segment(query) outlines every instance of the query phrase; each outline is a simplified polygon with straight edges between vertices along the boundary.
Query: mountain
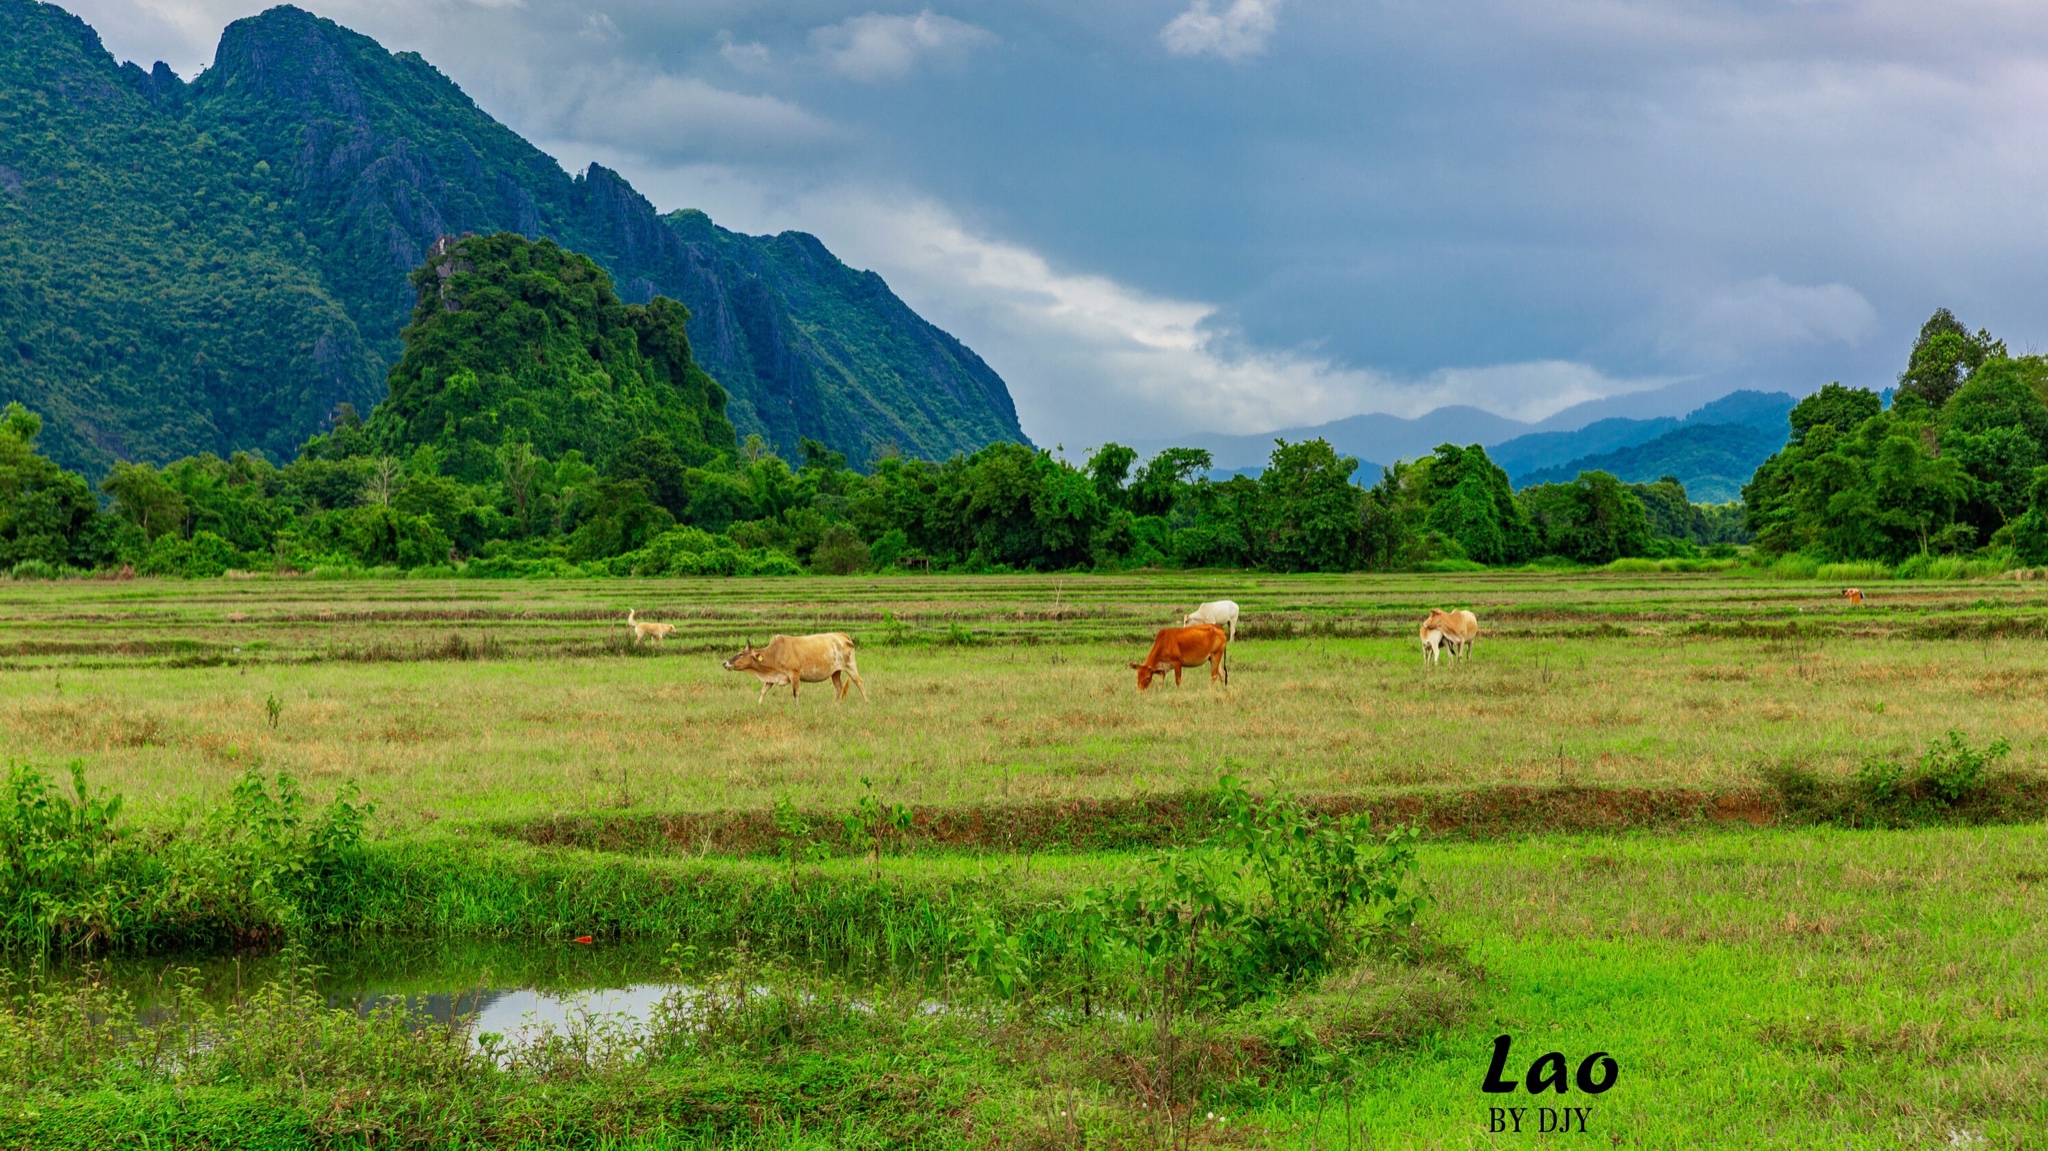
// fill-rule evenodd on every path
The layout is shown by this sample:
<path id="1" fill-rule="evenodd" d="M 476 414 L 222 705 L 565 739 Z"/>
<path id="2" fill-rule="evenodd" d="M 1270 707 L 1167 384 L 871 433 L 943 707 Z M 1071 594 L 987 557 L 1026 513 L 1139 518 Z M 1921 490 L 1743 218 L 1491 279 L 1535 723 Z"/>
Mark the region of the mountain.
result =
<path id="1" fill-rule="evenodd" d="M 27 0 L 0 0 L 0 399 L 21 401 L 46 417 L 41 446 L 58 462 L 97 477 L 113 459 L 157 459 L 244 446 L 286 455 L 342 401 L 366 406 L 382 393 L 383 362 L 344 305 L 325 285 L 307 241 L 280 202 L 280 180 L 181 112 L 185 87 L 168 71 L 118 67 L 85 23 L 59 9 Z"/>
<path id="2" fill-rule="evenodd" d="M 1744 390 L 1733 392 L 1677 418 L 1628 419 L 1622 418 L 1602 419 L 1571 432 L 1536 432 L 1489 447 L 1489 453 L 1520 487 L 1537 481 L 1535 474 L 1651 442 L 1685 428 L 1718 425 L 1740 426 L 1775 436 L 1780 447 L 1789 433 L 1787 418 L 1795 400 L 1787 394 Z M 1651 481 L 1666 473 L 1661 472 L 1647 477 Z M 1737 485 L 1748 480 L 1746 471 Z"/>
<path id="3" fill-rule="evenodd" d="M 1667 475 L 1678 478 L 1693 502 L 1722 503 L 1740 498 L 1740 490 L 1763 462 L 1785 445 L 1787 430 L 1770 431 L 1742 424 L 1689 424 L 1648 441 L 1609 452 L 1579 458 L 1564 466 L 1537 471 L 1517 477 L 1518 486 L 1570 481 L 1583 471 L 1607 471 L 1625 482 L 1646 483 Z"/>
<path id="4" fill-rule="evenodd" d="M 1782 393 L 1732 392 L 1704 406 L 1682 384 L 1581 403 L 1535 423 L 1519 421 L 1467 406 L 1447 406 L 1412 419 L 1376 413 L 1353 416 L 1319 425 L 1287 428 L 1256 435 L 1199 434 L 1135 445 L 1147 456 L 1172 445 L 1210 449 L 1219 474 L 1263 467 L 1275 440 L 1327 439 L 1339 452 L 1374 464 L 1361 466 L 1361 474 L 1376 474 L 1381 464 L 1426 455 L 1441 443 L 1481 444 L 1509 474 L 1562 464 L 1578 457 L 1647 441 L 1710 412 L 1710 422 L 1751 422 L 1759 418 L 1781 427 L 1793 401 Z"/>
<path id="5" fill-rule="evenodd" d="M 1218 473 L 1261 469 L 1270 457 L 1276 438 L 1293 442 L 1317 438 L 1327 439 L 1339 453 L 1361 460 L 1358 476 L 1362 482 L 1373 483 L 1383 464 L 1426 454 L 1441 442 L 1490 444 L 1524 433 L 1530 425 L 1466 406 L 1443 407 L 1412 419 L 1377 413 L 1358 415 L 1316 426 L 1283 429 L 1254 435 L 1191 434 L 1138 447 L 1145 456 L 1173 445 L 1209 449 Z"/>
<path id="6" fill-rule="evenodd" d="M 547 458 L 560 459 L 573 449 L 603 460 L 618 460 L 633 441 L 648 438 L 644 453 L 674 458 L 673 469 L 704 462 L 738 445 L 723 412 L 726 395 L 692 359 L 682 307 L 663 297 L 644 305 L 623 305 L 605 274 L 588 257 L 511 232 L 437 243 L 411 281 L 418 297 L 402 357 L 390 374 L 390 395 L 365 425 L 371 438 L 400 456 L 426 444 L 440 453 L 440 471 L 471 482 L 487 482 L 498 474 L 500 448 L 529 443 Z"/>
<path id="7" fill-rule="evenodd" d="M 441 236 L 511 231 L 587 254 L 608 272 L 625 304 L 668 295 L 690 308 L 689 338 L 730 396 L 729 412 L 739 434 L 758 433 L 788 457 L 808 435 L 862 463 L 890 450 L 933 458 L 1023 436 L 1004 382 L 965 346 L 916 316 L 877 276 L 847 268 L 810 235 L 739 236 L 691 212 L 662 216 L 618 174 L 595 165 L 576 177 L 488 114 L 416 53 L 389 53 L 371 39 L 289 6 L 229 24 L 211 67 L 188 86 L 165 66 L 117 65 L 82 20 L 35 0 L 0 0 L 0 192 L 0 349 L 0 399 L 18 398 L 50 416 L 46 442 L 59 461 L 96 472 L 118 457 L 151 459 L 252 446 L 285 457 L 344 401 L 366 409 L 379 400 L 415 295 L 406 278 Z"/>

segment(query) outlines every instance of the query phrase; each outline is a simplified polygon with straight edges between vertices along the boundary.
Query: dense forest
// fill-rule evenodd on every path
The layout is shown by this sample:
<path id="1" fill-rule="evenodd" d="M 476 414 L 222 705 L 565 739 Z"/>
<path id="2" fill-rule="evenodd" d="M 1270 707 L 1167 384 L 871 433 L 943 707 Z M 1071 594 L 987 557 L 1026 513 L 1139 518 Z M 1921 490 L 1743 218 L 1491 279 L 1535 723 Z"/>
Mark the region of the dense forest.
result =
<path id="1" fill-rule="evenodd" d="M 195 453 L 252 449 L 284 462 L 345 403 L 366 412 L 383 398 L 413 300 L 406 279 L 441 235 L 506 231 L 555 241 L 596 261 L 628 304 L 665 296 L 685 304 L 699 361 L 730 392 L 729 420 L 791 457 L 807 435 L 864 465 L 886 449 L 933 459 L 1023 437 L 1004 381 L 968 348 L 918 316 L 874 273 L 848 268 L 811 235 L 739 236 L 694 210 L 661 214 L 619 175 L 594 164 L 578 177 L 489 115 L 428 62 L 286 5 L 231 23 L 211 66 L 188 85 L 169 69 L 118 64 L 83 20 L 37 0 L 0 0 L 0 402 L 17 399 L 43 416 L 42 449 L 65 466 L 97 475 L 118 459 L 163 463 Z"/>
<path id="2" fill-rule="evenodd" d="M 386 400 L 365 420 L 348 407 L 281 468 L 257 453 L 189 456 L 162 467 L 121 462 L 95 487 L 39 452 L 40 416 L 15 403 L 0 416 L 0 564 L 20 577 L 129 567 L 144 575 L 209 576 L 231 571 L 384 571 L 477 576 L 845 573 L 900 570 L 1004 571 L 1208 567 L 1300 572 L 1727 559 L 1753 534 L 1757 556 L 1905 565 L 1965 554 L 1999 565 L 2048 563 L 2048 360 L 2009 356 L 2001 342 L 1938 311 L 1924 327 L 1890 397 L 1832 383 L 1791 408 L 1789 441 L 1747 484 L 1744 504 L 1695 505 L 1676 479 L 1629 484 L 1599 469 L 1518 490 L 1482 447 L 1447 445 L 1369 478 L 1325 441 L 1278 442 L 1260 475 L 1213 478 L 1207 451 L 1175 447 L 1148 458 L 1111 442 L 1075 464 L 1024 443 L 998 443 L 939 462 L 885 455 L 863 471 L 814 439 L 787 460 L 757 435 L 739 438 L 725 414 L 727 393 L 694 361 L 684 306 L 664 298 L 628 305 L 596 262 L 547 241 L 504 232 L 444 241 L 410 277 L 415 302 Z"/>
<path id="3" fill-rule="evenodd" d="M 1764 555 L 1801 554 L 1823 560 L 1909 565 L 1938 557 L 1972 555 L 2001 564 L 2048 565 L 2048 357 L 2009 355 L 2004 344 L 1982 329 L 1972 333 L 1945 309 L 1937 311 L 1922 328 L 1890 400 L 1872 391 L 1831 384 L 1794 406 L 1790 442 L 1760 468 L 1744 490 L 1748 525 Z"/>
<path id="4" fill-rule="evenodd" d="M 128 566 L 145 575 L 211 576 L 230 571 L 386 570 L 466 576 L 846 573 L 895 570 L 1110 570 L 1163 566 L 1325 571 L 1557 561 L 1596 564 L 1630 556 L 1696 557 L 1738 538 L 1734 509 L 1695 506 L 1675 480 L 1629 486 L 1600 471 L 1518 492 L 1481 448 L 1446 445 L 1363 486 L 1357 464 L 1320 440 L 1278 444 L 1260 476 L 1211 480 L 1208 452 L 1173 448 L 1141 461 L 1134 449 L 1108 443 L 1077 465 L 1024 443 L 999 443 L 940 462 L 886 455 L 863 472 L 814 439 L 787 461 L 756 434 L 741 440 L 724 414 L 726 393 L 694 360 L 683 306 L 667 299 L 627 305 L 595 262 L 548 242 L 505 232 L 441 243 L 410 279 L 416 300 L 387 398 L 365 421 L 349 408 L 280 468 L 258 453 L 190 456 L 161 467 L 121 462 L 94 488 L 37 452 L 40 417 L 15 404 L 0 419 L 0 563 L 21 577 Z"/>

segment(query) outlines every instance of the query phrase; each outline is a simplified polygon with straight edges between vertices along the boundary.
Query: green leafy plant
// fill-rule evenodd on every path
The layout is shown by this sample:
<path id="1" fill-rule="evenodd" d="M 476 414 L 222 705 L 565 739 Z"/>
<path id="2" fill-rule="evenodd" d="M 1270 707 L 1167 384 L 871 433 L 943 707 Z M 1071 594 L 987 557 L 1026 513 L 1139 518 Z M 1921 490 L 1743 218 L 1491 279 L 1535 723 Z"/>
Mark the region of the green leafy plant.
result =
<path id="1" fill-rule="evenodd" d="M 1965 801 L 1983 788 L 1990 769 L 2011 751 L 2006 739 L 1997 738 L 1980 750 L 1969 746 L 1962 733 L 1951 729 L 1943 739 L 1931 740 L 1920 762 L 1920 778 L 1931 792 L 1950 805 Z"/>
<path id="2" fill-rule="evenodd" d="M 830 848 L 813 838 L 813 828 L 789 796 L 776 799 L 771 819 L 778 835 L 778 854 L 793 871 L 802 864 L 821 862 L 830 856 Z"/>

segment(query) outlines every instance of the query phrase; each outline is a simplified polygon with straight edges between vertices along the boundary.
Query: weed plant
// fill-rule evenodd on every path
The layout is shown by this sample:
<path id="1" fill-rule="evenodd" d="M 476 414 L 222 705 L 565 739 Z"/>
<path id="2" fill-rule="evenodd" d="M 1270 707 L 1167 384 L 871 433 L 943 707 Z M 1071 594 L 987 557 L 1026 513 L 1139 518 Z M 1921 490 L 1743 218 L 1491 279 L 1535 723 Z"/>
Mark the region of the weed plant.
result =
<path id="1" fill-rule="evenodd" d="M 88 790 L 83 764 L 71 765 L 72 796 L 66 797 L 40 768 L 12 766 L 0 797 L 0 949 L 41 952 L 149 951 L 263 941 L 322 914 L 322 907 L 348 882 L 360 864 L 364 826 L 375 809 L 347 787 L 318 813 L 311 813 L 293 778 L 250 770 L 237 781 L 227 801 L 194 828 L 175 834 L 149 834 L 117 826 L 121 797 Z"/>

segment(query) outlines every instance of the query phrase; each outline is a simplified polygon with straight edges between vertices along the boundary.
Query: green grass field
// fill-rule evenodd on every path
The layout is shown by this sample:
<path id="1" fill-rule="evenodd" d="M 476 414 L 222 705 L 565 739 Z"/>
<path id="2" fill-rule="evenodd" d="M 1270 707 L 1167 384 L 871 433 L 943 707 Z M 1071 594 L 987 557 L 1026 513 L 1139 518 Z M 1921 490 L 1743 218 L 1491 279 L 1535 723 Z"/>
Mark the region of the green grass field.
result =
<path id="1" fill-rule="evenodd" d="M 345 930 L 299 940 L 335 956 L 509 939 L 534 950 L 524 979 L 605 980 L 546 960 L 579 932 L 642 959 L 681 939 L 709 954 L 740 933 L 792 962 L 714 1045 L 708 1031 L 659 1051 L 594 1034 L 511 1069 L 479 1064 L 463 1037 L 375 1029 L 254 994 L 214 1008 L 217 1041 L 161 1072 L 91 1019 L 89 981 L 66 975 L 42 1001 L 17 979 L 0 1041 L 0 1146 L 1256 1146 L 2033 1147 L 2048 1124 L 2048 823 L 1934 824 L 1878 832 L 1801 824 L 1765 781 L 1786 765 L 1845 781 L 1872 757 L 1909 761 L 1947 730 L 2012 745 L 2001 768 L 2032 779 L 2048 756 L 2048 584 L 2007 581 L 1875 584 L 1857 609 L 1825 587 L 1741 575 L 989 577 L 538 583 L 248 581 L 0 584 L 0 751 L 16 762 L 82 762 L 148 835 L 190 825 L 250 768 L 296 775 L 319 800 L 351 781 L 379 805 L 368 832 L 381 877 Z M 1436 900 L 1409 941 L 1252 1004 L 1155 1022 L 1141 1012 L 1080 1023 L 1058 1005 L 983 998 L 947 908 L 983 905 L 999 916 L 1138 872 L 1142 851 L 1084 852 L 1056 820 L 1006 847 L 914 836 L 893 853 L 789 864 L 658 839 L 627 854 L 527 843 L 515 832 L 567 818 L 764 822 L 779 800 L 826 820 L 869 795 L 933 818 L 1202 795 L 1226 774 L 1335 803 L 1469 793 L 1621 811 L 1598 836 L 1516 831 L 1423 840 L 1419 867 Z M 1622 1076 L 1610 1093 L 1545 1098 L 1591 1109 L 1584 1134 L 1491 1132 L 1489 1107 L 1536 1103 L 1480 1091 L 1494 1035 L 1514 1036 L 1514 1076 L 1545 1051 L 1611 1054 Z M 717 664 L 744 639 L 830 628 L 855 636 L 870 698 L 769 694 Z M 1246 609 L 1226 690 L 1201 675 L 1140 695 L 1128 667 L 1175 608 L 1225 595 Z M 853 939 L 920 958 L 913 975 L 867 973 L 859 1002 L 910 1006 L 832 1013 L 814 958 Z M 1741 819 L 1629 825 L 1623 795 L 1678 789 L 1751 796 Z M 1472 607 L 1485 629 L 1470 663 L 1425 668 L 1413 630 L 1428 606 Z M 622 622 L 628 606 L 679 627 L 661 648 L 633 649 Z"/>

